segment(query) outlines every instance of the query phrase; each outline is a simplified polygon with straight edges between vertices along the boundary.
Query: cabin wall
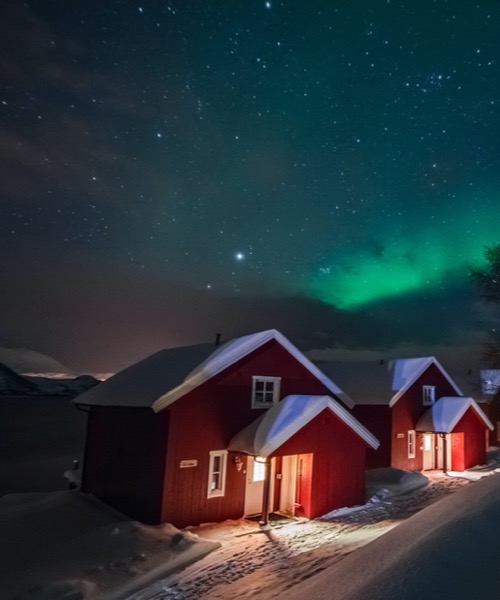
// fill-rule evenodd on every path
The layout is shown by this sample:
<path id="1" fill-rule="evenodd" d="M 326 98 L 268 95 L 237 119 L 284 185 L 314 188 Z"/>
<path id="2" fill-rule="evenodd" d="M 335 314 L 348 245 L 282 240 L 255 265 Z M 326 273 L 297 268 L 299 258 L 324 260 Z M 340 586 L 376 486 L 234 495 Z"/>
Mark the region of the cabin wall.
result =
<path id="1" fill-rule="evenodd" d="M 485 432 L 487 429 L 484 423 L 471 408 L 469 409 L 462 418 L 453 430 L 452 435 L 456 433 L 464 433 L 464 453 L 464 463 L 463 468 L 467 469 L 477 465 L 484 465 L 486 462 L 486 453 Z M 455 470 L 454 464 L 451 468 Z"/>
<path id="2" fill-rule="evenodd" d="M 82 491 L 93 494 L 118 510 L 135 519 L 148 523 L 159 523 L 160 515 L 166 436 L 167 414 L 156 415 L 151 409 L 143 408 L 101 407 L 92 407 L 89 412 L 86 448 L 83 472 Z"/>
<path id="3" fill-rule="evenodd" d="M 245 478 L 246 468 L 237 471 L 233 454 L 228 456 L 226 491 L 223 497 L 207 498 L 209 469 L 209 452 L 213 450 L 225 450 L 234 435 L 253 421 L 267 409 L 251 409 L 252 376 L 276 376 L 282 378 L 280 398 L 292 394 L 330 394 L 326 387 L 273 339 L 168 407 L 170 414 L 170 430 L 167 450 L 162 513 L 162 521 L 168 521 L 179 527 L 211 521 L 242 517 L 244 510 Z M 179 465 L 184 460 L 197 460 L 196 467 L 181 469 Z"/>
<path id="4" fill-rule="evenodd" d="M 497 393 L 491 400 L 489 404 L 485 403 L 480 405 L 494 426 L 493 430 L 489 432 L 489 444 L 492 446 L 500 446 L 500 393 Z"/>
<path id="5" fill-rule="evenodd" d="M 388 405 L 356 405 L 352 411 L 354 417 L 362 424 L 377 438 L 380 443 L 380 447 L 376 450 L 370 447 L 366 450 L 366 468 L 369 469 L 385 467 L 389 467 L 391 463 L 391 410 Z"/>
<path id="6" fill-rule="evenodd" d="M 340 507 L 363 504 L 365 500 L 365 459 L 366 443 L 343 422 L 328 409 L 325 409 L 273 453 L 273 456 L 281 456 L 313 453 L 310 505 L 304 512 L 307 517 L 314 518 Z"/>
<path id="7" fill-rule="evenodd" d="M 408 458 L 408 431 L 415 429 L 416 424 L 420 418 L 430 407 L 423 404 L 422 389 L 424 385 L 435 385 L 435 397 L 436 401 L 443 396 L 451 396 L 456 395 L 456 391 L 436 366 L 432 364 L 397 401 L 392 408 L 391 459 L 391 466 L 407 470 L 421 470 L 423 466 L 423 438 L 421 434 L 416 434 L 416 447 L 415 458 Z"/>

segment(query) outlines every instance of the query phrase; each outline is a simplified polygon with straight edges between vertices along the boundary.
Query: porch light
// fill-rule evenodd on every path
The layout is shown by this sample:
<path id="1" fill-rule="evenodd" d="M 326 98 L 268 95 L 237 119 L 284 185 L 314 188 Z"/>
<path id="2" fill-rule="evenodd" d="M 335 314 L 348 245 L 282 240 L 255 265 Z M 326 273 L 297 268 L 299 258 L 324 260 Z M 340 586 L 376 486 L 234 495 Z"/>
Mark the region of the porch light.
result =
<path id="1" fill-rule="evenodd" d="M 267 457 L 257 456 L 256 455 L 255 460 L 256 462 L 261 463 L 266 463 L 267 461 Z"/>

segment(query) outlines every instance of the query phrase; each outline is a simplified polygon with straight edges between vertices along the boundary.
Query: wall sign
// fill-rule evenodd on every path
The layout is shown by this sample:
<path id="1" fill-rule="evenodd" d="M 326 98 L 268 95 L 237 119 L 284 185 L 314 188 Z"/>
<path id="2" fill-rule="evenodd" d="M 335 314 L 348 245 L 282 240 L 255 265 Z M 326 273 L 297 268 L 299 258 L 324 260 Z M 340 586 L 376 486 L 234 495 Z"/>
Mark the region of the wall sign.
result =
<path id="1" fill-rule="evenodd" d="M 405 436 L 405 434 L 403 433 L 397 433 L 396 436 L 397 439 L 403 439 Z"/>
<path id="2" fill-rule="evenodd" d="M 182 468 L 189 468 L 196 467 L 198 463 L 199 462 L 195 459 L 191 459 L 193 460 L 184 460 L 180 461 L 179 467 Z"/>

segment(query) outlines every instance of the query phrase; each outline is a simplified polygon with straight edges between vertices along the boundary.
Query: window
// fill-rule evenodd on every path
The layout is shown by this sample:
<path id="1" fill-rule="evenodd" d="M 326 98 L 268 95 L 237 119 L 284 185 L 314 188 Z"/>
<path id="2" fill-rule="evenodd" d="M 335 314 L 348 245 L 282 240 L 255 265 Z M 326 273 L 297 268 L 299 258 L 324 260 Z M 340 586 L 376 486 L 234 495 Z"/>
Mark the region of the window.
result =
<path id="1" fill-rule="evenodd" d="M 497 441 L 500 441 L 500 421 L 496 421 L 496 437 Z"/>
<path id="2" fill-rule="evenodd" d="M 208 484 L 208 498 L 224 496 L 225 490 L 226 469 L 227 459 L 227 450 L 210 451 L 209 477 Z"/>
<path id="3" fill-rule="evenodd" d="M 253 376 L 252 395 L 252 408 L 266 408 L 279 401 L 280 383 L 282 378 L 276 377 L 269 377 Z"/>
<path id="4" fill-rule="evenodd" d="M 266 462 L 258 459 L 260 457 L 256 457 L 253 463 L 253 467 L 252 482 L 257 482 L 265 480 L 266 468 Z"/>
<path id="5" fill-rule="evenodd" d="M 415 430 L 409 430 L 408 432 L 408 436 L 407 440 L 408 444 L 408 458 L 415 458 L 416 454 L 416 434 Z"/>
<path id="6" fill-rule="evenodd" d="M 422 389 L 423 397 L 423 405 L 425 406 L 429 406 L 434 404 L 435 400 L 435 386 L 428 385 L 424 385 Z"/>

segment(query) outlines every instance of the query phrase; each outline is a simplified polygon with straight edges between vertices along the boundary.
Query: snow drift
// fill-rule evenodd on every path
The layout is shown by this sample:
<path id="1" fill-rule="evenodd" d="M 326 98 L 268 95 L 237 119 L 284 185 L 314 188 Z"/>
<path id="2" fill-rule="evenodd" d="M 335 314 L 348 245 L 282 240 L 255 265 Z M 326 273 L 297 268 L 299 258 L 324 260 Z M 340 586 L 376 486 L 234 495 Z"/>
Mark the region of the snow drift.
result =
<path id="1" fill-rule="evenodd" d="M 500 585 L 500 572 L 498 568 L 498 528 L 494 525 L 500 521 L 500 474 L 495 474 L 465 487 L 452 495 L 423 510 L 400 525 L 330 568 L 287 591 L 285 600 L 301 600 L 308 598 L 323 600 L 411 600 L 452 598 L 456 600 L 469 600 L 474 597 L 489 600 L 497 599 Z"/>

